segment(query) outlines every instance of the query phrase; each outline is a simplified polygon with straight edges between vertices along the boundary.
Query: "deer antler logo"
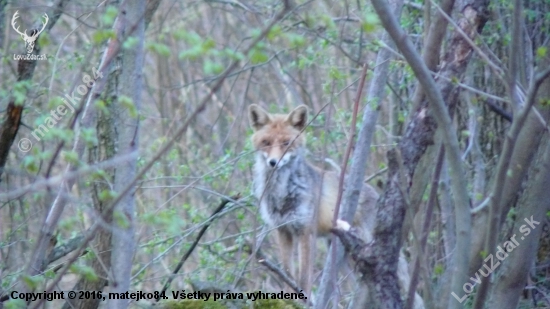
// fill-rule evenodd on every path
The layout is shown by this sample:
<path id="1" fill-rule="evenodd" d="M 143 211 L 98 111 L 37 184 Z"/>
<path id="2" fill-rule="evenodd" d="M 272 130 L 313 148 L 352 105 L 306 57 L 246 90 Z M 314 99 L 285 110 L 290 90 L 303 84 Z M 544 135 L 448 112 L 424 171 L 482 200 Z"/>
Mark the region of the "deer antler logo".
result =
<path id="1" fill-rule="evenodd" d="M 30 36 L 26 34 L 27 30 L 26 28 L 24 32 L 19 31 L 19 27 L 18 25 L 16 29 L 16 19 L 19 18 L 18 11 L 16 11 L 13 16 L 12 19 L 11 24 L 14 30 L 21 35 L 21 36 L 25 42 L 25 45 L 27 49 L 27 54 L 31 54 L 34 48 L 35 42 L 38 37 L 38 36 L 45 28 L 49 20 L 48 16 L 45 12 L 43 16 L 44 20 L 42 28 L 38 31 L 34 29 L 32 31 Z"/>

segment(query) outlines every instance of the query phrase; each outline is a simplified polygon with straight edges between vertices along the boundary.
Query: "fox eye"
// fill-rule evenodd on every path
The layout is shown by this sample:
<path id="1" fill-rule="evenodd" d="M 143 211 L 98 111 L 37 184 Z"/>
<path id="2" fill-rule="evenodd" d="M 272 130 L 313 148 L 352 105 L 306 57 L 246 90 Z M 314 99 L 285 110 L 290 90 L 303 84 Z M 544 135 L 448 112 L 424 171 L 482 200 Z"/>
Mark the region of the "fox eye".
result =
<path id="1" fill-rule="evenodd" d="M 268 140 L 262 140 L 261 142 L 262 146 L 267 147 L 271 145 L 271 142 Z"/>
<path id="2" fill-rule="evenodd" d="M 289 146 L 290 142 L 290 140 L 284 140 L 282 143 L 282 145 L 286 147 L 287 146 Z"/>

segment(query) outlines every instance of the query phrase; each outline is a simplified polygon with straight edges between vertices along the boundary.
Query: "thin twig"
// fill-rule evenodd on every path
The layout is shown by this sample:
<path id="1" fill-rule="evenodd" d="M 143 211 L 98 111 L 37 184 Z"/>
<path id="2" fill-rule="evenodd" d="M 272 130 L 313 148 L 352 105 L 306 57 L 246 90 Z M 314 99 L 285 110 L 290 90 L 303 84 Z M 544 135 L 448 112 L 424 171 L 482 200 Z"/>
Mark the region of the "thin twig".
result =
<path id="1" fill-rule="evenodd" d="M 532 108 L 536 102 L 536 96 L 539 88 L 545 76 L 545 72 L 541 73 L 536 73 L 532 79 L 526 97 L 525 106 L 519 109 L 517 117 L 515 117 L 511 127 L 506 134 L 505 142 L 500 156 L 495 175 L 496 180 L 491 191 L 492 192 L 489 201 L 489 223 L 485 237 L 485 243 L 484 250 L 489 253 L 495 250 L 502 222 L 502 207 L 501 203 L 505 185 L 508 180 L 507 176 L 511 162 L 512 156 L 517 144 L 516 142 Z M 488 280 L 483 280 L 480 285 L 474 301 L 474 309 L 482 308 L 488 293 L 488 289 L 491 282 Z M 517 100 L 513 96 L 510 100 Z"/>
<path id="2" fill-rule="evenodd" d="M 429 198 L 427 203 L 420 241 L 417 251 L 410 282 L 409 284 L 407 300 L 405 309 L 412 309 L 414 304 L 415 294 L 419 277 L 420 261 L 424 253 L 430 228 L 433 211 L 436 202 L 439 180 L 443 164 L 445 150 L 444 146 L 440 146 L 437 162 L 432 180 Z"/>
<path id="3" fill-rule="evenodd" d="M 137 181 L 142 178 L 149 169 L 171 148 L 175 141 L 179 139 L 187 130 L 192 121 L 206 106 L 215 92 L 220 88 L 227 77 L 237 66 L 240 60 L 236 60 L 231 63 L 211 90 L 200 102 L 193 112 L 191 112 L 186 120 L 180 128 L 175 133 L 172 138 L 165 144 L 127 185 L 125 188 L 120 191 L 118 196 L 105 208 L 105 212 L 111 211 L 115 205 L 119 203 L 125 195 L 129 193 L 134 187 Z M 52 291 L 72 264 L 79 257 L 80 253 L 95 236 L 96 232 L 99 228 L 99 224 L 94 224 L 85 238 L 80 248 L 68 259 L 66 264 L 60 271 L 58 275 L 50 284 L 45 291 L 47 292 Z M 289 1 L 285 1 L 283 9 L 275 17 L 247 47 L 243 50 L 243 54 L 247 54 L 268 34 L 272 27 L 285 17 L 290 8 Z M 34 308 L 38 308 L 42 303 L 38 301 Z M 108 64 L 104 63 L 103 67 Z"/>
<path id="4" fill-rule="evenodd" d="M 346 150 L 341 169 L 338 189 L 338 193 L 333 218 L 333 226 L 335 226 L 339 216 L 340 206 L 342 200 L 345 175 L 348 163 L 354 143 L 357 115 L 359 107 L 359 103 L 361 99 L 366 77 L 368 69 L 368 64 L 364 64 L 361 75 L 361 79 L 359 83 L 354 104 L 354 108 L 353 112 L 348 144 Z M 336 263 L 337 257 L 337 246 L 333 245 L 331 247 L 332 263 Z M 336 273 L 337 271 L 335 265 L 333 265 L 331 274 L 330 274 L 333 279 L 332 282 L 336 284 Z M 331 235 L 332 243 L 336 245 L 336 235 Z"/>
<path id="5" fill-rule="evenodd" d="M 341 169 L 339 182 L 338 193 L 333 219 L 333 224 L 335 227 L 338 217 L 343 193 L 344 181 L 345 175 L 348 163 L 354 143 L 355 132 L 358 109 L 359 109 L 359 103 L 361 99 L 367 73 L 368 69 L 368 64 L 364 64 L 360 82 L 358 88 L 354 104 L 354 110 L 353 110 L 351 126 L 349 135 L 350 137 L 342 164 L 343 168 Z"/>
<path id="6" fill-rule="evenodd" d="M 198 234 L 196 238 L 190 247 L 180 260 L 177 265 L 173 272 L 168 279 L 164 285 L 162 291 L 156 299 L 157 303 L 160 300 L 160 296 L 167 291 L 171 283 L 184 264 L 196 247 L 198 243 L 206 231 L 213 221 L 214 217 L 225 208 L 226 205 L 232 201 L 229 199 L 224 199 L 210 216 L 206 224 L 202 228 Z M 240 200 L 240 194 L 236 194 L 238 195 L 232 196 L 232 200 Z"/>

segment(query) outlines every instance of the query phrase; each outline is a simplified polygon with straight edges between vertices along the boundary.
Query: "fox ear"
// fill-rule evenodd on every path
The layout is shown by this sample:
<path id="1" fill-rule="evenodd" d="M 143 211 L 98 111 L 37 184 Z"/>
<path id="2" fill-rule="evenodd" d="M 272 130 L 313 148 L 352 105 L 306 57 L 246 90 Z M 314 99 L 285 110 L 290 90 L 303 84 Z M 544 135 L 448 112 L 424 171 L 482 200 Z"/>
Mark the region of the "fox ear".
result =
<path id="1" fill-rule="evenodd" d="M 308 110 L 307 106 L 303 105 L 300 105 L 295 109 L 287 116 L 286 121 L 291 125 L 300 131 L 304 129 L 307 124 L 308 118 Z"/>
<path id="2" fill-rule="evenodd" d="M 269 115 L 264 109 L 259 106 L 255 104 L 253 104 L 248 107 L 249 113 L 249 118 L 250 124 L 255 131 L 256 129 L 256 131 L 260 129 L 271 121 L 271 119 Z"/>

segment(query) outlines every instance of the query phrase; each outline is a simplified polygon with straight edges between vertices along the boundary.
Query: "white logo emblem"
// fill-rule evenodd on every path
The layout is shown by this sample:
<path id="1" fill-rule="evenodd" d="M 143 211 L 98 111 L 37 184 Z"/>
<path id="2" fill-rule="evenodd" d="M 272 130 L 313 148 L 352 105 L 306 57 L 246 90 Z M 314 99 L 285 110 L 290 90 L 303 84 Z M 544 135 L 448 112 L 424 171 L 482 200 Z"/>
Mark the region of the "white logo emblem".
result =
<path id="1" fill-rule="evenodd" d="M 11 24 L 14 30 L 21 35 L 21 36 L 25 42 L 25 45 L 27 49 L 27 54 L 31 54 L 34 48 L 35 42 L 38 37 L 38 36 L 45 28 L 49 20 L 48 16 L 45 12 L 43 17 L 45 20 L 43 24 L 42 29 L 38 31 L 36 30 L 32 30 L 31 35 L 27 35 L 27 29 L 23 32 L 19 31 L 19 27 L 18 25 L 16 29 L 16 19 L 19 18 L 18 11 L 16 11 L 13 16 L 12 19 Z"/>

